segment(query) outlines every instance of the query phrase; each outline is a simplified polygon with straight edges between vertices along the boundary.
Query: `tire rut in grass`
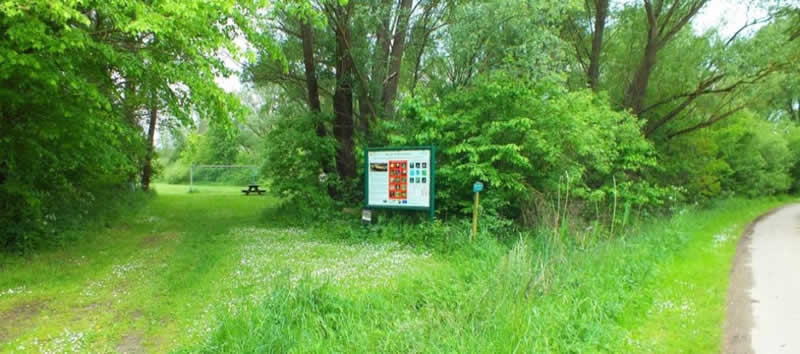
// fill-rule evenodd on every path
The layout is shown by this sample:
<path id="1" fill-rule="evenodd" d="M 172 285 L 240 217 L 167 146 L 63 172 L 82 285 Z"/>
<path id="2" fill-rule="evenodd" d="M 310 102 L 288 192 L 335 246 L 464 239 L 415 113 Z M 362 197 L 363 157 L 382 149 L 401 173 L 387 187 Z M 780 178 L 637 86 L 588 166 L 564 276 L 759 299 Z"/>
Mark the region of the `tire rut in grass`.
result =
<path id="1" fill-rule="evenodd" d="M 143 345 L 143 333 L 136 331 L 127 334 L 122 337 L 119 344 L 117 346 L 117 352 L 125 354 L 132 354 L 145 353 L 146 351 Z"/>
<path id="2" fill-rule="evenodd" d="M 34 323 L 33 319 L 39 316 L 43 310 L 47 306 L 48 300 L 40 299 L 39 300 L 25 301 L 21 302 L 7 310 L 0 313 L 0 342 L 4 342 L 18 335 L 26 329 L 32 327 Z"/>

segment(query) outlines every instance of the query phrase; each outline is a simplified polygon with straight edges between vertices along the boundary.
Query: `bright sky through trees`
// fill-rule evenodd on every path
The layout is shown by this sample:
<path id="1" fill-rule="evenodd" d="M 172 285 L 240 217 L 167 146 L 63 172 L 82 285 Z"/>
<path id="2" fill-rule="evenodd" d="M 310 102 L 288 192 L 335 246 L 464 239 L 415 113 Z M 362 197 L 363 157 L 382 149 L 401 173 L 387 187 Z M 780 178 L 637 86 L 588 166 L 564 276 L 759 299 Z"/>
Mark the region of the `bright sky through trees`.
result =
<path id="1" fill-rule="evenodd" d="M 718 26 L 721 34 L 727 37 L 734 33 L 745 24 L 756 19 L 763 18 L 766 14 L 764 10 L 751 5 L 748 5 L 746 1 L 728 0 L 711 0 L 695 19 L 694 23 L 696 31 L 701 33 Z M 228 92 L 236 92 L 240 91 L 242 87 L 242 83 L 238 75 L 232 75 L 229 77 L 218 77 L 216 81 L 218 85 Z M 229 56 L 221 56 L 227 66 L 236 73 L 241 73 L 242 65 Z M 762 26 L 760 25 L 750 27 L 747 33 L 752 33 Z M 237 43 L 243 48 L 247 46 L 246 41 L 243 39 Z M 620 4 L 626 1 L 619 1 Z"/>

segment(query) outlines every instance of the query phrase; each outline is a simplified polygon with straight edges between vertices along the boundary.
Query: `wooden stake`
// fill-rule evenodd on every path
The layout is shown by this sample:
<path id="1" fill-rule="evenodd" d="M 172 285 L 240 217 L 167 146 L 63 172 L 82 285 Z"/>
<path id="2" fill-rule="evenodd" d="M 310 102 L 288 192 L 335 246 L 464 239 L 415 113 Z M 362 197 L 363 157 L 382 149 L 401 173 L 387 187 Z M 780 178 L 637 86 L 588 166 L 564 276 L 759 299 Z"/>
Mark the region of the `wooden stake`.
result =
<path id="1" fill-rule="evenodd" d="M 480 192 L 476 192 L 475 195 L 474 201 L 473 222 L 472 228 L 471 241 L 474 240 L 475 236 L 477 232 L 478 220 L 479 196 Z"/>

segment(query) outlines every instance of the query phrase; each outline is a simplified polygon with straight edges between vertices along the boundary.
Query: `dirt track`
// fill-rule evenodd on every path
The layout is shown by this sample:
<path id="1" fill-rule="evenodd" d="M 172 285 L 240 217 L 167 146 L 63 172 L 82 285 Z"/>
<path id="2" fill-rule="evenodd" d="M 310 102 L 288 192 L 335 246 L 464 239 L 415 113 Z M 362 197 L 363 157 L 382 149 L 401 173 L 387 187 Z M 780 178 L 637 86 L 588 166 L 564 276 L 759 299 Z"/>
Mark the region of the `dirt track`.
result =
<path id="1" fill-rule="evenodd" d="M 734 261 L 728 293 L 724 353 L 800 353 L 800 204 L 794 204 L 774 211 L 761 217 L 752 224 L 740 241 Z"/>

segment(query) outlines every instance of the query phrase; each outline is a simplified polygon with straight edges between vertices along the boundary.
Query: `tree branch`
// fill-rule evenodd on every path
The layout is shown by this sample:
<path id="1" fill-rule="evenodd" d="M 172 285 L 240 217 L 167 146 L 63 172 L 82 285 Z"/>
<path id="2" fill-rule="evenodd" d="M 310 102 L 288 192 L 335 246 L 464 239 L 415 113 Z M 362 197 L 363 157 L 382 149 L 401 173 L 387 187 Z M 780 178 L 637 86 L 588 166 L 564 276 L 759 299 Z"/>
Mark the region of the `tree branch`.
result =
<path id="1" fill-rule="evenodd" d="M 735 91 L 740 85 L 754 84 L 758 82 L 782 67 L 782 65 L 772 65 L 761 70 L 754 76 L 750 78 L 743 78 L 725 87 L 716 89 L 710 87 L 724 76 L 723 73 L 701 83 L 695 91 L 687 94 L 678 95 L 674 96 L 669 99 L 648 107 L 650 109 L 677 98 L 686 97 L 686 100 L 646 129 L 645 135 L 649 137 L 665 124 L 672 120 L 695 100 L 701 96 L 709 94 L 729 93 Z"/>
<path id="2" fill-rule="evenodd" d="M 743 104 L 728 111 L 713 117 L 701 123 L 695 125 L 691 127 L 683 129 L 668 135 L 667 138 L 670 139 L 704 128 L 708 127 L 730 116 L 735 113 L 740 111 L 745 108 L 746 108 L 747 104 Z"/>

